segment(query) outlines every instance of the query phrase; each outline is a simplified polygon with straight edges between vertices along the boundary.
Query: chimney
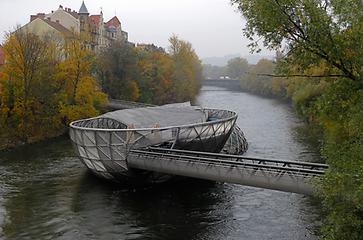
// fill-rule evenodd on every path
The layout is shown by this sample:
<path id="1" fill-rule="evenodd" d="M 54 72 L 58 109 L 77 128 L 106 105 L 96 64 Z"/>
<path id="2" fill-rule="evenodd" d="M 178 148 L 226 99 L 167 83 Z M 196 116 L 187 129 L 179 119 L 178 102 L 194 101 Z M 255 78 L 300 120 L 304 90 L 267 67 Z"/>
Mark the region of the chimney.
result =
<path id="1" fill-rule="evenodd" d="M 38 18 L 38 16 L 36 15 L 30 15 L 30 22 L 31 22 Z"/>
<path id="2" fill-rule="evenodd" d="M 60 7 L 58 8 L 63 9 L 63 6 L 61 5 L 58 6 Z"/>
<path id="3" fill-rule="evenodd" d="M 31 15 L 30 20 L 32 21 L 36 19 L 37 18 L 44 19 L 45 15 L 45 13 L 37 13 L 37 15 Z"/>

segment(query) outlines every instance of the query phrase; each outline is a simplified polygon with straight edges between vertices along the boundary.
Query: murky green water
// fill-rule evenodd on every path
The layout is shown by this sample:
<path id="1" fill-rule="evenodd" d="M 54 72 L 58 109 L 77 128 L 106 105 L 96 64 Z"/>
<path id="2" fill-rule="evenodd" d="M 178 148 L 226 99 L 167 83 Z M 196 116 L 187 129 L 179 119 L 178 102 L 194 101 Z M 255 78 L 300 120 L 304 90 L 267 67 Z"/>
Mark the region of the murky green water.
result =
<path id="1" fill-rule="evenodd" d="M 301 195 L 235 185 L 193 180 L 187 180 L 182 182 L 165 184 L 145 189 L 130 189 L 109 184 L 90 175 L 85 168 L 74 156 L 69 140 L 66 137 L 43 143 L 25 147 L 6 153 L 0 153 L 0 238 L 5 239 L 225 239 L 317 239 L 314 233 L 319 225 L 319 212 L 309 198 Z M 295 115 L 289 106 L 274 100 L 262 98 L 239 92 L 231 92 L 220 89 L 205 87 L 198 98 L 200 104 L 207 107 L 231 109 L 239 113 L 239 126 L 243 129 L 250 145 L 247 155 L 308 161 L 316 161 L 318 157 L 315 150 L 306 140 L 309 134 L 304 131 L 304 126 Z"/>

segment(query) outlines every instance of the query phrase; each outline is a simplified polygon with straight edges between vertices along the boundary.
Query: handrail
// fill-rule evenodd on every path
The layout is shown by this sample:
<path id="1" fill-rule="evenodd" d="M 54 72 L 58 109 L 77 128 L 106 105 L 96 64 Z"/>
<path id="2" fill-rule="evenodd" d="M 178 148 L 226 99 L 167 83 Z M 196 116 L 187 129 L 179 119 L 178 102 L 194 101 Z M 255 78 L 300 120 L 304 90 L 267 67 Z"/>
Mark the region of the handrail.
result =
<path id="1" fill-rule="evenodd" d="M 328 165 L 320 163 L 315 163 L 303 162 L 287 160 L 277 159 L 270 159 L 255 157 L 249 157 L 238 155 L 233 155 L 218 153 L 203 152 L 197 151 L 171 149 L 152 147 L 147 148 L 154 151 L 165 152 L 172 152 L 186 154 L 197 155 L 201 155 L 214 157 L 218 157 L 231 158 L 241 160 L 249 160 L 276 163 L 293 164 L 307 166 L 322 168 L 327 169 Z"/>
<path id="2" fill-rule="evenodd" d="M 279 170 L 290 171 L 313 174 L 321 175 L 325 173 L 325 171 L 321 170 L 308 169 L 304 168 L 293 167 L 279 166 L 268 164 L 270 165 L 263 164 L 249 163 L 238 161 L 234 161 L 222 159 L 210 158 L 202 157 L 187 155 L 183 155 L 164 153 L 141 150 L 131 150 L 131 153 L 143 154 L 162 157 L 172 157 L 179 160 L 185 159 L 190 160 L 197 162 L 201 162 L 221 164 L 231 166 L 245 166 L 257 168 L 274 169 Z"/>

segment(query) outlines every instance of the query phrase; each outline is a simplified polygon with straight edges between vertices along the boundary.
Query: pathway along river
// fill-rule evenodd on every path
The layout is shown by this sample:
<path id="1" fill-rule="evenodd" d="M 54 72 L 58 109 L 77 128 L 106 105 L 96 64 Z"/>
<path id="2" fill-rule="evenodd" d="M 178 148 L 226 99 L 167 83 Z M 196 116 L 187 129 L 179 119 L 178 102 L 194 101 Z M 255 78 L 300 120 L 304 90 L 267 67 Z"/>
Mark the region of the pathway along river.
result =
<path id="1" fill-rule="evenodd" d="M 320 224 L 320 214 L 310 198 L 295 194 L 235 185 L 193 180 L 187 180 L 177 184 L 165 184 L 146 189 L 131 189 L 111 185 L 97 179 L 88 173 L 83 165 L 75 157 L 69 141 L 66 137 L 43 143 L 25 147 L 0 155 L 0 239 L 224 239 L 317 239 L 315 232 Z M 234 92 L 212 87 L 204 87 L 198 98 L 198 104 L 208 107 L 230 109 L 239 113 L 239 124 L 245 133 L 250 145 L 248 155 L 254 156 L 289 159 L 305 161 L 316 161 L 317 155 L 308 143 L 309 134 L 304 133 L 304 127 L 288 105 L 275 100 L 266 99 L 240 92 Z"/>

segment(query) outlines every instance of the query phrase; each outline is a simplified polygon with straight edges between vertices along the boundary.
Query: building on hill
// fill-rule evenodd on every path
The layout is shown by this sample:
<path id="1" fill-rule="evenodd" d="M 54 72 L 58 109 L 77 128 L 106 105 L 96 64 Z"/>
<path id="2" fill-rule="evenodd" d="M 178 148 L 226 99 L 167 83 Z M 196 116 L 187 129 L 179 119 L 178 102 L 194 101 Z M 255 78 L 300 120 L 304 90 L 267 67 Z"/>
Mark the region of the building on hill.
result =
<path id="1" fill-rule="evenodd" d="M 105 22 L 104 20 L 102 11 L 97 15 L 90 15 L 84 1 L 83 1 L 78 12 L 69 8 L 64 8 L 60 5 L 58 9 L 48 14 L 42 13 L 30 16 L 30 22 L 22 27 L 21 29 L 25 29 L 29 32 L 42 36 L 50 34 L 68 38 L 69 33 L 86 36 L 87 45 L 93 50 L 97 52 L 103 48 L 109 46 L 112 42 L 117 41 L 128 43 L 128 33 L 122 30 L 121 23 L 117 16 L 112 17 L 109 21 Z"/>
<path id="2" fill-rule="evenodd" d="M 44 37 L 49 37 L 56 40 L 62 40 L 73 36 L 73 32 L 68 29 L 61 24 L 60 24 L 59 20 L 53 21 L 49 18 L 45 18 L 45 15 L 40 15 L 38 14 L 36 18 L 33 18 L 31 22 L 25 25 L 18 30 Z"/>

